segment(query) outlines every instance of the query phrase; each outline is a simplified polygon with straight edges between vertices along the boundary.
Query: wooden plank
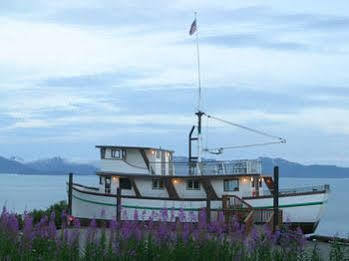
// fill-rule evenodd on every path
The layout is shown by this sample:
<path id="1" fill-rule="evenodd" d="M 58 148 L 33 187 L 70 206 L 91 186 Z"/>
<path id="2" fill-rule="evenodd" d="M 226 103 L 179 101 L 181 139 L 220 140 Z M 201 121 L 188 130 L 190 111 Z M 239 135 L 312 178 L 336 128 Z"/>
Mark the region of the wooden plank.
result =
<path id="1" fill-rule="evenodd" d="M 134 179 L 135 178 L 129 177 L 130 183 L 131 181 L 131 186 L 133 187 L 135 194 L 137 198 L 141 198 L 142 197 L 137 185 Z"/>
<path id="2" fill-rule="evenodd" d="M 149 160 L 146 154 L 144 149 L 139 149 L 143 159 L 146 165 L 148 170 L 149 170 L 151 174 L 155 174 L 153 169 L 150 164 Z"/>
<path id="3" fill-rule="evenodd" d="M 121 206 L 122 208 L 121 203 L 121 188 L 117 188 L 116 199 L 116 218 L 117 222 L 120 222 L 121 218 Z"/>
<path id="4" fill-rule="evenodd" d="M 274 183 L 272 178 L 270 177 L 263 177 L 263 179 L 265 183 L 273 196 L 274 193 Z"/>
<path id="5" fill-rule="evenodd" d="M 164 184 L 166 188 L 169 195 L 169 198 L 172 199 L 178 199 L 180 198 L 172 182 L 172 179 L 170 178 L 165 178 L 164 180 Z"/>
<path id="6" fill-rule="evenodd" d="M 73 173 L 69 173 L 69 177 L 68 190 L 68 207 L 69 215 L 72 215 L 72 195 L 73 179 Z"/>
<path id="7" fill-rule="evenodd" d="M 279 226 L 279 170 L 278 166 L 275 166 L 274 169 L 274 185 L 273 204 L 274 213 L 273 224 L 273 232 L 275 232 L 277 227 Z"/>
<path id="8" fill-rule="evenodd" d="M 212 200 L 218 199 L 217 193 L 215 191 L 210 181 L 211 180 L 206 179 L 202 179 L 201 182 L 206 193 L 206 196 L 210 199 L 214 199 Z"/>

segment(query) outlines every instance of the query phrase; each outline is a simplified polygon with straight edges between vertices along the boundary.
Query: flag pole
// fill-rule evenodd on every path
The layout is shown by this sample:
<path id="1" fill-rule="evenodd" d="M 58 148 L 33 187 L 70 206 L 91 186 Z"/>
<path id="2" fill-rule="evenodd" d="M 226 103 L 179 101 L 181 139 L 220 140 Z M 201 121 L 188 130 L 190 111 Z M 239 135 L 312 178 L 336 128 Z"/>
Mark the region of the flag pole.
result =
<path id="1" fill-rule="evenodd" d="M 198 79 L 198 91 L 199 89 L 198 96 L 198 111 L 202 110 L 201 109 L 201 79 L 200 62 L 200 53 L 199 44 L 198 29 L 197 16 L 197 12 L 194 13 L 195 18 L 194 18 L 196 22 L 196 41 L 197 57 L 197 61 Z"/>
<path id="2" fill-rule="evenodd" d="M 197 12 L 194 13 L 195 18 L 196 28 L 196 40 L 197 58 L 197 62 L 198 82 L 198 110 L 196 114 L 198 117 L 198 144 L 197 142 L 198 148 L 197 171 L 198 175 L 201 175 L 201 169 L 200 164 L 202 160 L 202 144 L 201 123 L 202 115 L 205 114 L 201 111 L 202 103 L 201 82 L 200 54 L 199 43 L 198 29 L 197 16 Z"/>

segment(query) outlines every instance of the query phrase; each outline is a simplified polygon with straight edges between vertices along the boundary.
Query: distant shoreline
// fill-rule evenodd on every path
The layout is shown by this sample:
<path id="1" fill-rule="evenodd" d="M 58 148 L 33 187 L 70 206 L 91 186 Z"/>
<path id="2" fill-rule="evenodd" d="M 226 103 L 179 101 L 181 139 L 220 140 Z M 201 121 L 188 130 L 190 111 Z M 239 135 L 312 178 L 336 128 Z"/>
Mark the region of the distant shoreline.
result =
<path id="1" fill-rule="evenodd" d="M 0 172 L 0 176 L 3 175 L 25 176 L 67 176 L 70 174 L 68 173 L 61 174 L 57 173 L 51 173 L 53 174 L 47 173 L 44 174 L 40 173 L 31 174 L 13 173 L 4 173 Z M 280 178 L 289 178 L 314 179 L 349 179 L 349 177 L 337 177 L 339 176 L 331 177 L 309 177 L 291 176 L 284 176 L 280 175 Z M 97 174 L 93 173 L 89 174 L 73 173 L 75 177 L 76 176 L 94 176 Z M 272 176 L 272 174 L 269 175 Z"/>
<path id="2" fill-rule="evenodd" d="M 25 176 L 68 176 L 69 174 L 70 173 L 62 174 L 64 173 L 60 174 L 58 173 L 46 174 L 39 173 L 31 174 L 15 173 L 1 173 L 0 171 L 0 175 L 8 175 Z M 87 174 L 73 173 L 74 175 L 79 176 L 93 176 L 97 174 L 92 173 L 94 174 Z"/>

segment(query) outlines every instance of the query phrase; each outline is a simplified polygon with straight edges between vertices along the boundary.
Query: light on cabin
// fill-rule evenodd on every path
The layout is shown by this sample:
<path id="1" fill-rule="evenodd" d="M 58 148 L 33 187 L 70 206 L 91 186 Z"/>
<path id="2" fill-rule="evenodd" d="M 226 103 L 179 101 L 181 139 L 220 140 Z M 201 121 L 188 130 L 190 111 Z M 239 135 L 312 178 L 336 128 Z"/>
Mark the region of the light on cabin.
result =
<path id="1" fill-rule="evenodd" d="M 154 155 L 155 153 L 155 151 L 153 150 L 151 150 L 151 154 Z"/>
<path id="2" fill-rule="evenodd" d="M 182 180 L 180 179 L 174 179 L 171 181 L 175 184 L 178 184 L 182 182 Z"/>
<path id="3" fill-rule="evenodd" d="M 251 182 L 255 181 L 254 180 L 253 176 L 252 178 L 251 176 Z"/>
<path id="4" fill-rule="evenodd" d="M 243 178 L 243 182 L 246 183 L 247 181 L 247 179 L 245 178 Z"/>

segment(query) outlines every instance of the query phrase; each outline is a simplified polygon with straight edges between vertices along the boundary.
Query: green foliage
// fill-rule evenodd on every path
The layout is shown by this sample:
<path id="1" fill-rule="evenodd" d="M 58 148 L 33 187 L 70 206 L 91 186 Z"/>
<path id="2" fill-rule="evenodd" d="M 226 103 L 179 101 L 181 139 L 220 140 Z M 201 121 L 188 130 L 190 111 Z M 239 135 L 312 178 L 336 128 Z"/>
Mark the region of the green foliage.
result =
<path id="1" fill-rule="evenodd" d="M 178 260 L 209 261 L 213 260 L 270 261 L 316 261 L 323 260 L 319 253 L 317 244 L 313 249 L 305 250 L 304 245 L 304 236 L 299 234 L 299 232 L 286 229 L 273 234 L 268 227 L 253 229 L 248 235 L 238 223 L 234 224 L 227 230 L 227 223 L 216 221 L 212 223 L 188 224 L 146 221 L 142 222 L 127 222 L 118 223 L 111 221 L 108 228 L 104 221 L 99 228 L 94 219 L 88 228 L 81 228 L 78 219 L 74 220 L 74 226 L 69 228 L 62 226 L 61 230 L 56 230 L 54 215 L 49 215 L 50 211 L 34 212 L 37 216 L 26 216 L 21 228 L 18 226 L 17 217 L 13 214 L 3 211 L 0 216 L 0 260 L 58 260 L 85 261 L 132 260 L 147 261 L 156 260 L 173 261 Z M 329 257 L 331 261 L 346 260 L 346 254 L 339 242 L 334 241 L 332 245 Z M 49 209 L 56 212 L 56 217 L 60 217 L 65 208 L 64 202 L 53 206 Z M 51 220 L 44 217 L 51 216 Z"/>
<path id="2" fill-rule="evenodd" d="M 44 217 L 50 217 L 53 212 L 55 215 L 55 223 L 56 227 L 60 228 L 62 225 L 62 214 L 67 212 L 68 208 L 67 202 L 65 201 L 59 201 L 59 202 L 52 205 L 48 208 L 45 210 L 34 210 L 28 213 L 30 215 L 34 218 L 33 219 L 34 224 L 36 224 Z"/>

